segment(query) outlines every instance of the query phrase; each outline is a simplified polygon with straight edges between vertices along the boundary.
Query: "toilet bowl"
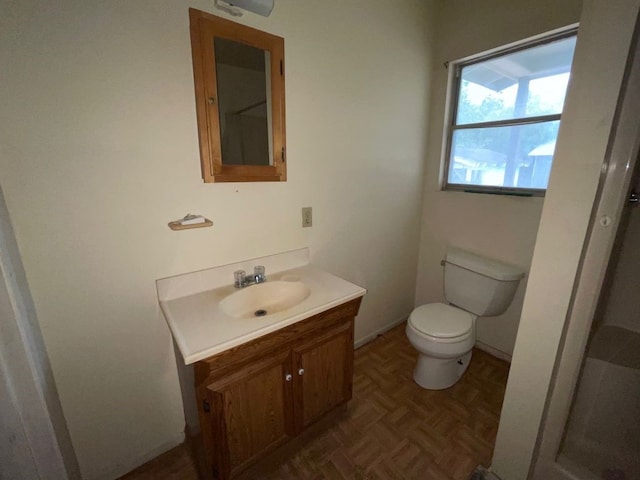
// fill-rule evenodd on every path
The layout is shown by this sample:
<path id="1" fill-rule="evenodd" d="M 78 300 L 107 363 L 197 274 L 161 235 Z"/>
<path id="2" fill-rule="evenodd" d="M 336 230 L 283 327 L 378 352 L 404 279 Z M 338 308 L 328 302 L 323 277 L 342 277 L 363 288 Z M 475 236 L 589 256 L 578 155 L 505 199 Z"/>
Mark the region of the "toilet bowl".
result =
<path id="1" fill-rule="evenodd" d="M 433 390 L 449 388 L 459 380 L 469 366 L 475 341 L 476 321 L 479 316 L 489 316 L 502 314 L 510 304 L 524 272 L 515 267 L 454 248 L 450 248 L 443 263 L 445 270 L 445 297 L 450 303 L 432 303 L 419 306 L 411 313 L 407 322 L 406 333 L 410 343 L 419 353 L 417 363 L 413 373 L 414 381 L 423 388 Z"/>
<path id="2" fill-rule="evenodd" d="M 412 312 L 407 322 L 406 333 L 410 343 L 420 354 L 418 361 L 413 373 L 414 381 L 423 388 L 435 390 L 448 388 L 457 382 L 468 366 L 471 358 L 471 352 L 475 342 L 475 316 L 461 309 L 442 303 L 434 303 L 420 306 Z"/>

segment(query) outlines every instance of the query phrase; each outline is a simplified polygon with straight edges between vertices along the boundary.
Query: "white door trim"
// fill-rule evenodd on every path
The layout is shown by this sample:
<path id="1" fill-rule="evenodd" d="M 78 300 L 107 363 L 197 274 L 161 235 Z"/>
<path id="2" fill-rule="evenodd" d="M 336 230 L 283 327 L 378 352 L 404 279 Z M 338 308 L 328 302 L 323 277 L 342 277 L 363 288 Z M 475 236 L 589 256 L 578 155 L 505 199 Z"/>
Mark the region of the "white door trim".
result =
<path id="1" fill-rule="evenodd" d="M 6 205 L 0 187 L 0 390 L 0 478 L 46 480 L 80 479 L 80 473 L 58 396 L 44 342 L 42 336 Z"/>
<path id="2" fill-rule="evenodd" d="M 626 204 L 640 149 L 640 56 L 639 25 L 637 21 L 624 82 L 614 124 L 610 143 L 591 219 L 586 246 L 583 253 L 571 304 L 561 343 L 560 351 L 539 439 L 539 447 L 533 474 L 533 479 L 548 480 L 573 480 L 585 478 L 583 473 L 568 464 L 560 465 L 556 460 L 567 420 L 604 278 L 619 225 Z"/>

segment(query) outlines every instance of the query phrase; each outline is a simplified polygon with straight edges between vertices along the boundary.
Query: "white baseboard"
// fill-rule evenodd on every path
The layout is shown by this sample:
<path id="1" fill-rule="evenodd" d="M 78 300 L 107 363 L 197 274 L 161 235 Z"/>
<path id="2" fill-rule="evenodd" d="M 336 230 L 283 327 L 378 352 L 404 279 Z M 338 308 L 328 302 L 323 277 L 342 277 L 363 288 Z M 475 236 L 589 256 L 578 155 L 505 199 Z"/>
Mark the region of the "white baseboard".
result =
<path id="1" fill-rule="evenodd" d="M 488 353 L 493 356 L 509 363 L 511 363 L 512 356 L 493 347 L 482 342 L 476 341 L 475 346 L 478 349 Z"/>
<path id="2" fill-rule="evenodd" d="M 356 340 L 354 343 L 354 348 L 356 349 L 376 339 L 380 335 L 381 335 L 400 324 L 406 321 L 409 315 L 405 315 L 395 320 L 379 329 L 364 337 Z"/>
<path id="3" fill-rule="evenodd" d="M 485 480 L 501 480 L 500 477 L 499 477 L 490 471 L 487 471 L 486 473 Z"/>
<path id="4" fill-rule="evenodd" d="M 176 447 L 184 442 L 185 437 L 183 431 L 172 439 L 152 449 L 144 454 L 138 456 L 133 459 L 129 459 L 125 462 L 117 465 L 107 471 L 103 470 L 103 471 L 90 476 L 90 478 L 97 480 L 111 480 L 122 476 L 152 460 L 164 453 Z"/>
<path id="5" fill-rule="evenodd" d="M 377 330 L 359 339 L 355 340 L 354 347 L 356 349 L 374 340 L 379 336 L 385 333 L 408 319 L 408 314 L 397 319 Z M 482 342 L 476 341 L 475 347 L 490 354 L 495 357 L 505 361 L 511 363 L 512 356 L 509 354 Z"/>
<path id="6" fill-rule="evenodd" d="M 479 473 L 481 476 L 482 480 L 501 480 L 500 478 L 489 470 L 481 466 L 478 466 L 471 478 L 477 478 Z"/>

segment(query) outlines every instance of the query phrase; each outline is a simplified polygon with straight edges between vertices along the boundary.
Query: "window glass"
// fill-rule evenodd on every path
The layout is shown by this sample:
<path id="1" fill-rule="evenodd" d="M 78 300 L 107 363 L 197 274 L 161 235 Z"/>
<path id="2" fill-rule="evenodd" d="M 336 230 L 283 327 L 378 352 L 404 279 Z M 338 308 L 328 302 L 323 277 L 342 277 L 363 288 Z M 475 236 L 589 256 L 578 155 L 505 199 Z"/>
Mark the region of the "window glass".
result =
<path id="1" fill-rule="evenodd" d="M 546 189 L 560 121 L 551 121 L 524 125 L 459 130 L 454 133 L 452 141 L 452 152 L 448 178 L 449 183 L 457 184 L 532 189 Z"/>
<path id="2" fill-rule="evenodd" d="M 447 186 L 473 186 L 540 191 L 546 189 L 569 78 L 576 38 L 574 32 L 558 39 L 550 40 L 502 53 L 492 54 L 484 59 L 456 65 L 457 71 L 454 114 L 448 138 Z"/>

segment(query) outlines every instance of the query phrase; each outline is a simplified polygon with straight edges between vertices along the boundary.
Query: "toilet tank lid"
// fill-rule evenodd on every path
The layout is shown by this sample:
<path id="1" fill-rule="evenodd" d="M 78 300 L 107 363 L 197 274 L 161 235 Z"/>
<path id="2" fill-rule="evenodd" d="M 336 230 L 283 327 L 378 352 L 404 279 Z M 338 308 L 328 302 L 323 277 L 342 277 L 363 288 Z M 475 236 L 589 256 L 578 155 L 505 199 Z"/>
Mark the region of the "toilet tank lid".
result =
<path id="1" fill-rule="evenodd" d="M 525 276 L 525 272 L 520 268 L 495 260 L 480 256 L 451 246 L 447 251 L 446 256 L 446 262 L 450 263 L 500 281 L 512 281 L 519 280 Z"/>

